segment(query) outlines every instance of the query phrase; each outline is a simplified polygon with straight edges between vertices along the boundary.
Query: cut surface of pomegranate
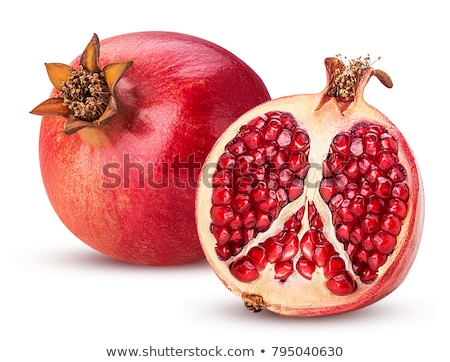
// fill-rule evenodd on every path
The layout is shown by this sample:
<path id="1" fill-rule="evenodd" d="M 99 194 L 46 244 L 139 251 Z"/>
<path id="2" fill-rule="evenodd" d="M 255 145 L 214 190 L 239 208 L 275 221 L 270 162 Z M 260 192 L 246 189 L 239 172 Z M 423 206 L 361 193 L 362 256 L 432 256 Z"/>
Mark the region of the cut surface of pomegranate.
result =
<path id="1" fill-rule="evenodd" d="M 423 188 L 419 170 L 413 153 L 398 128 L 380 112 L 364 101 L 363 91 L 370 78 L 375 75 L 386 87 L 393 87 L 388 74 L 373 68 L 369 58 L 348 61 L 339 57 L 325 59 L 328 81 L 322 93 L 286 97 L 264 103 L 248 112 L 231 125 L 212 149 L 206 161 L 197 195 L 197 228 L 206 257 L 219 277 L 230 290 L 241 297 L 249 310 L 267 309 L 286 316 L 309 316 L 333 314 L 354 310 L 372 304 L 392 292 L 405 279 L 417 252 L 423 228 Z"/>

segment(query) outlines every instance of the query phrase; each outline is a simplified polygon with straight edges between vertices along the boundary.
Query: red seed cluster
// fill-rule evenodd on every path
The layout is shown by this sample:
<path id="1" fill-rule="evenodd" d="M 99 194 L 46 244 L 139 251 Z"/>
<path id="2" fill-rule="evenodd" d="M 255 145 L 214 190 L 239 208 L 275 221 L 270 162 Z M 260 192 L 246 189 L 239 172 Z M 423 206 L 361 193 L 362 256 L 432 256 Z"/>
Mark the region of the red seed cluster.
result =
<path id="1" fill-rule="evenodd" d="M 320 194 L 331 210 L 337 239 L 342 242 L 353 264 L 354 271 L 360 278 L 363 283 L 371 283 L 376 279 L 379 268 L 386 262 L 388 255 L 392 253 L 396 245 L 396 239 L 401 230 L 403 219 L 407 216 L 408 206 L 409 190 L 405 181 L 407 176 L 405 169 L 398 160 L 398 148 L 396 140 L 389 134 L 385 128 L 368 122 L 361 122 L 354 126 L 350 131 L 337 134 L 332 141 L 327 158 L 323 163 L 323 179 L 320 186 Z"/>
<path id="2" fill-rule="evenodd" d="M 238 135 L 226 145 L 224 152 L 218 160 L 217 167 L 212 180 L 212 206 L 210 212 L 212 222 L 210 228 L 216 240 L 216 251 L 219 258 L 226 261 L 232 256 L 238 255 L 244 246 L 259 233 L 268 230 L 272 222 L 279 214 L 283 207 L 300 196 L 304 188 L 304 180 L 309 168 L 308 158 L 310 141 L 306 132 L 299 128 L 292 115 L 282 112 L 270 112 L 252 120 L 249 124 L 242 126 Z"/>

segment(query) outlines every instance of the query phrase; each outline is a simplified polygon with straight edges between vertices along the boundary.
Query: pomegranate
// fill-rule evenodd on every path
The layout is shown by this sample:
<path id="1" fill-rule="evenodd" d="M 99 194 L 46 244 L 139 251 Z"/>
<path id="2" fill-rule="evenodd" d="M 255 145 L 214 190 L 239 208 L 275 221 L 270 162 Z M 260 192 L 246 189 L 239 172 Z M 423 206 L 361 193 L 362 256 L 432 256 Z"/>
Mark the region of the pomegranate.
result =
<path id="1" fill-rule="evenodd" d="M 197 195 L 196 213 L 198 232 L 208 261 L 224 284 L 243 299 L 248 309 L 255 311 L 266 309 L 285 316 L 310 316 L 336 314 L 361 308 L 379 300 L 393 291 L 405 279 L 417 252 L 422 232 L 424 213 L 423 188 L 416 160 L 404 137 L 392 122 L 363 99 L 363 91 L 370 78 L 375 75 L 386 87 L 392 87 L 392 81 L 385 72 L 374 69 L 369 57 L 350 60 L 339 57 L 326 59 L 327 85 L 319 94 L 296 95 L 266 102 L 244 114 L 224 132 L 205 161 Z"/>
<path id="2" fill-rule="evenodd" d="M 249 109 L 270 99 L 263 82 L 249 66 L 228 51 L 208 41 L 188 35 L 170 32 L 140 32 L 116 36 L 102 41 L 95 34 L 82 54 L 69 65 L 57 63 L 46 64 L 50 79 L 54 86 L 52 97 L 36 107 L 31 113 L 43 115 L 40 136 L 40 162 L 43 181 L 51 203 L 64 224 L 80 239 L 100 252 L 117 259 L 137 264 L 166 265 L 185 263 L 204 258 L 195 227 L 195 193 L 201 165 L 214 142 L 232 121 Z"/>

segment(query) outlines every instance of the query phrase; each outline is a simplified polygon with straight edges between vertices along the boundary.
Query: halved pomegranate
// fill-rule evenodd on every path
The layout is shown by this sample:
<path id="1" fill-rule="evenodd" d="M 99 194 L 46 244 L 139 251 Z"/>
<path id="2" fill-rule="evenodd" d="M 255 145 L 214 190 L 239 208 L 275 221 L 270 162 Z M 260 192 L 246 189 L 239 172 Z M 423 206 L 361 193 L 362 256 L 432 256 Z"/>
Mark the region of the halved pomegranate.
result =
<path id="1" fill-rule="evenodd" d="M 414 155 L 400 131 L 384 115 L 363 100 L 363 90 L 373 74 L 387 87 L 392 87 L 392 81 L 386 73 L 374 69 L 368 57 L 349 61 L 337 58 L 326 58 L 327 84 L 322 93 L 287 97 L 267 102 L 246 113 L 227 129 L 211 151 L 205 163 L 197 196 L 197 228 L 206 257 L 219 277 L 230 290 L 241 297 L 248 308 L 255 311 L 266 309 L 286 316 L 309 316 L 333 314 L 354 310 L 372 304 L 393 291 L 405 278 L 415 258 L 421 238 L 424 214 L 422 181 Z"/>

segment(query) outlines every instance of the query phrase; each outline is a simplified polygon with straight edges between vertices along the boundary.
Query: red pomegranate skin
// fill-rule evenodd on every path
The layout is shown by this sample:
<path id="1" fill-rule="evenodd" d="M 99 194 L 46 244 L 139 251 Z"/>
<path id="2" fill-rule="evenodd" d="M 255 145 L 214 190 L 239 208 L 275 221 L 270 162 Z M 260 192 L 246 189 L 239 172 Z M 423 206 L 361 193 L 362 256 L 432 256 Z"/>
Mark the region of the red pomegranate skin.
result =
<path id="1" fill-rule="evenodd" d="M 77 237 L 93 248 L 116 259 L 137 264 L 160 265 L 172 265 L 195 261 L 204 257 L 196 232 L 194 211 L 196 183 L 201 166 L 214 142 L 233 121 L 246 111 L 270 98 L 266 88 L 254 71 L 230 52 L 210 42 L 188 35 L 169 32 L 142 32 L 121 35 L 103 40 L 100 44 L 100 68 L 110 63 L 132 59 L 133 63 L 114 88 L 119 110 L 104 126 L 85 128 L 67 137 L 63 132 L 65 118 L 44 115 L 41 125 L 39 151 L 43 181 L 50 201 L 61 220 Z M 79 58 L 70 64 L 78 70 Z"/>

